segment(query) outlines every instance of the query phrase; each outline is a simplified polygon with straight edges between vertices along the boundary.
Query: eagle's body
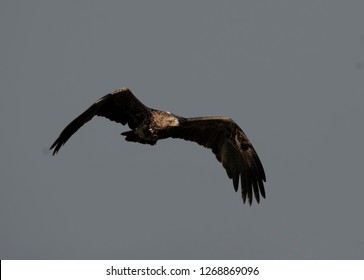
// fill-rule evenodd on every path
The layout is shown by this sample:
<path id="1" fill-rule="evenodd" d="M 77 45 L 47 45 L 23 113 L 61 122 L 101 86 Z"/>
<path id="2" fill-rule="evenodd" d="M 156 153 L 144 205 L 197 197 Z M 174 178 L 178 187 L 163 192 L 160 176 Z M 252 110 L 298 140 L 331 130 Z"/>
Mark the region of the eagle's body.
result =
<path id="1" fill-rule="evenodd" d="M 168 137 L 166 131 L 170 130 L 173 127 L 180 125 L 180 122 L 184 122 L 184 118 L 174 115 L 168 112 L 161 111 L 153 109 L 150 109 L 150 116 L 145 118 L 134 130 L 128 131 L 121 134 L 125 136 L 126 141 L 137 142 L 144 144 L 149 144 L 154 145 L 158 140 L 163 139 Z"/>
<path id="2" fill-rule="evenodd" d="M 122 88 L 104 96 L 97 101 L 89 108 L 66 127 L 50 148 L 54 149 L 53 155 L 57 153 L 61 147 L 81 126 L 90 120 L 94 115 L 105 117 L 113 121 L 129 126 L 131 130 L 122 133 L 126 141 L 155 145 L 158 140 L 168 138 L 178 138 L 195 142 L 207 148 L 211 149 L 226 170 L 228 177 L 232 179 L 235 191 L 238 191 L 239 181 L 239 177 L 241 182 L 242 197 L 244 204 L 247 196 L 250 204 L 252 203 L 253 192 L 258 204 L 261 196 L 265 198 L 265 193 L 263 181 L 266 180 L 264 170 L 259 158 L 252 145 L 242 130 L 231 118 L 225 117 L 207 117 L 185 118 L 166 112 L 153 109 L 147 107 L 136 98 L 128 88 Z"/>

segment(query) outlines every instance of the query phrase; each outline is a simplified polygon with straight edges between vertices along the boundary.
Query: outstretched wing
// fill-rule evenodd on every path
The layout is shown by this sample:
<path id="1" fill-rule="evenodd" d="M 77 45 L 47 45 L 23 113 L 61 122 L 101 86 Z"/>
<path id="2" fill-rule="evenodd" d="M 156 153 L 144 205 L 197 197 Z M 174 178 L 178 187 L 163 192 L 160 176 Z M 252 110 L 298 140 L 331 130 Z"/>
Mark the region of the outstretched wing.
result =
<path id="1" fill-rule="evenodd" d="M 140 122 L 141 123 L 143 119 L 150 116 L 150 109 L 143 104 L 134 96 L 130 90 L 126 88 L 122 88 L 106 95 L 98 100 L 84 112 L 74 120 L 62 131 L 60 135 L 52 145 L 50 149 L 53 149 L 53 155 L 57 153 L 61 147 L 78 129 L 95 116 L 101 116 L 124 125 L 127 124 L 132 129 L 136 128 Z"/>
<path id="2" fill-rule="evenodd" d="M 254 148 L 242 130 L 232 119 L 225 117 L 201 117 L 197 118 L 187 118 L 181 124 L 170 131 L 170 137 L 193 141 L 207 148 L 211 149 L 226 170 L 228 177 L 232 179 L 235 191 L 238 191 L 239 181 L 240 177 L 243 203 L 245 203 L 247 196 L 249 204 L 252 204 L 253 191 L 257 202 L 260 203 L 260 196 L 265 197 L 265 191 L 263 183 L 266 179 L 264 170 L 260 160 Z"/>

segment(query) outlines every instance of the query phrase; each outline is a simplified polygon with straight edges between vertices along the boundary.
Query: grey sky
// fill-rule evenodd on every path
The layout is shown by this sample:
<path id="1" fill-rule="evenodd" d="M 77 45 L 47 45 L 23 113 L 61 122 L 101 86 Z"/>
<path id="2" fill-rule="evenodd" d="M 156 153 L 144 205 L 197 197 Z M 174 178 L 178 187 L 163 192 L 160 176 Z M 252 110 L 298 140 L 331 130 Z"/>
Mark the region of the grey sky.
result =
<path id="1" fill-rule="evenodd" d="M 2 1 L 0 5 L 1 164 L 0 173 L 0 259 L 243 259 L 364 259 L 363 195 L 364 91 L 364 1 Z M 77 132 L 55 158 L 47 150 L 64 127 L 98 98 L 119 87 L 129 87 L 140 100 L 150 107 L 169 111 L 183 116 L 228 115 L 240 125 L 253 143 L 265 167 L 267 199 L 259 205 L 243 205 L 221 165 L 210 151 L 193 143 L 176 140 L 161 141 L 154 147 L 125 142 L 119 134 L 127 128 L 98 117 Z"/>

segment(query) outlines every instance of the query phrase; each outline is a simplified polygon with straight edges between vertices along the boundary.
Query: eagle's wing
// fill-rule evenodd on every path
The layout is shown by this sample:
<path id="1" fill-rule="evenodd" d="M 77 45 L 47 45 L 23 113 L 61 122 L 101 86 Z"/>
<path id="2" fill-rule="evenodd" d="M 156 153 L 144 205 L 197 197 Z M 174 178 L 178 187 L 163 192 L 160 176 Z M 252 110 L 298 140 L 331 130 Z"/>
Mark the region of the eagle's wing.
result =
<path id="1" fill-rule="evenodd" d="M 74 120 L 62 131 L 60 135 L 52 145 L 50 149 L 54 149 L 53 155 L 57 153 L 61 147 L 79 128 L 92 119 L 95 115 L 105 117 L 111 120 L 125 125 L 126 123 L 132 129 L 138 126 L 139 123 L 143 121 L 143 119 L 150 116 L 150 109 L 143 104 L 134 96 L 130 90 L 126 88 L 122 88 L 106 95 L 98 100 L 84 112 Z"/>
<path id="2" fill-rule="evenodd" d="M 249 204 L 252 204 L 253 191 L 258 204 L 261 196 L 265 199 L 265 191 L 263 183 L 266 179 L 264 170 L 260 160 L 254 148 L 240 127 L 231 119 L 227 117 L 200 117 L 198 118 L 188 118 L 178 126 L 170 131 L 170 137 L 193 141 L 207 148 L 211 149 L 226 170 L 228 177 L 232 179 L 235 191 L 238 191 L 239 181 L 239 176 L 241 181 L 242 197 L 244 204 L 247 196 Z"/>

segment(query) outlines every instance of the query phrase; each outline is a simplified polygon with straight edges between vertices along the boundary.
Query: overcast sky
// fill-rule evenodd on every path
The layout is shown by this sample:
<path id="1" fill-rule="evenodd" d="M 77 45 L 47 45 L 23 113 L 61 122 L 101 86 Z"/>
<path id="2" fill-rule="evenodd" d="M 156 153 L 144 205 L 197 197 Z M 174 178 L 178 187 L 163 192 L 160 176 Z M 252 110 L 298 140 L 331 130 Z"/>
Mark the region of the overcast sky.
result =
<path id="1" fill-rule="evenodd" d="M 0 175 L 0 259 L 364 259 L 363 196 L 364 144 L 364 1 L 283 1 L 0 1 L 0 88 L 1 162 Z M 177 140 L 162 140 L 152 147 L 124 141 L 120 134 L 128 128 L 97 117 L 77 132 L 54 158 L 48 150 L 63 128 L 102 95 L 121 87 L 129 87 L 138 98 L 148 106 L 184 116 L 225 115 L 232 117 L 243 129 L 257 150 L 266 171 L 266 199 L 258 205 L 243 205 L 240 192 L 236 193 L 225 171 L 212 153 L 194 143 Z"/>

